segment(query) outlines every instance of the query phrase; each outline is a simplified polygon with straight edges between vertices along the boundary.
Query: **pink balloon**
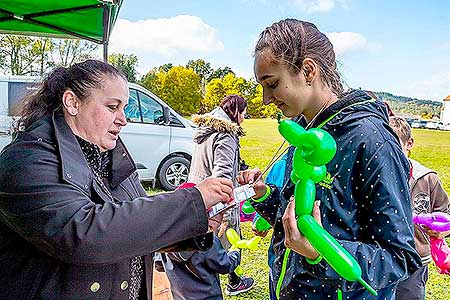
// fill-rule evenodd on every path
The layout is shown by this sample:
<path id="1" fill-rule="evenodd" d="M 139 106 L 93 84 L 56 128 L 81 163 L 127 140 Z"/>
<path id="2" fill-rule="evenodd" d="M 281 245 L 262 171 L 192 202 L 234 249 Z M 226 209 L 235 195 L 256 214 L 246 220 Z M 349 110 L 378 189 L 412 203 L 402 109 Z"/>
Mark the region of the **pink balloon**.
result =
<path id="1" fill-rule="evenodd" d="M 413 217 L 413 221 L 415 224 L 424 225 L 433 230 L 443 232 L 441 231 L 446 231 L 450 230 L 450 215 L 446 213 L 440 212 L 436 212 L 427 214 L 419 215 L 414 215 Z"/>

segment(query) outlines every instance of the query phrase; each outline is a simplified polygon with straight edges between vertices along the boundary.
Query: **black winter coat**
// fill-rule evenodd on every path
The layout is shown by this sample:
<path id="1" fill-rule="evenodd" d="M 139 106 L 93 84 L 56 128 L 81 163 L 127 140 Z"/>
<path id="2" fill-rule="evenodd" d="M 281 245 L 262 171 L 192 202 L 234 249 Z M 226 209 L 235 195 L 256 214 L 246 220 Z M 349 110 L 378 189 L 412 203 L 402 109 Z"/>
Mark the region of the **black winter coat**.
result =
<path id="1" fill-rule="evenodd" d="M 147 297 L 151 300 L 152 264 L 153 252 L 167 246 L 204 233 L 208 230 L 207 217 L 201 195 L 197 189 L 183 189 L 173 193 L 147 197 L 139 181 L 134 162 L 120 140 L 111 152 L 112 167 L 109 178 L 109 187 L 115 201 L 113 202 L 96 182 L 74 135 L 61 114 L 55 114 L 33 124 L 27 131 L 18 133 L 13 142 L 4 149 L 0 156 L 0 280 L 1 284 L 0 299 L 58 299 L 63 300 L 114 299 L 127 300 L 130 277 L 130 259 L 144 254 Z M 212 235 L 209 239 L 200 238 L 193 245 L 203 250 L 212 244 Z M 185 241 L 181 247 L 173 247 L 168 250 L 194 249 Z"/>
<path id="2" fill-rule="evenodd" d="M 337 299 L 337 288 L 343 289 L 343 299 L 394 299 L 396 285 L 416 270 L 421 263 L 414 246 L 412 216 L 408 186 L 409 164 L 400 147 L 399 143 L 388 122 L 387 111 L 383 102 L 372 100 L 364 91 L 351 91 L 347 96 L 327 108 L 316 120 L 312 127 L 316 127 L 324 123 L 322 128 L 333 136 L 337 144 L 337 153 L 331 162 L 327 164 L 327 177 L 316 186 L 316 199 L 321 200 L 320 208 L 323 227 L 345 248 L 353 255 L 361 266 L 363 279 L 376 289 L 379 295 L 374 297 L 358 283 L 345 281 L 323 260 L 317 265 L 308 264 L 304 257 L 292 251 L 290 255 L 281 291 L 281 299 Z M 260 214 L 274 226 L 273 241 L 276 258 L 273 267 L 275 287 L 279 280 L 285 251 L 282 219 L 288 200 L 293 194 L 294 186 L 290 179 L 281 190 L 272 185 L 272 193 L 266 201 L 259 203 L 252 203 Z M 285 177 L 288 178 L 292 168 L 293 147 L 289 150 Z"/>

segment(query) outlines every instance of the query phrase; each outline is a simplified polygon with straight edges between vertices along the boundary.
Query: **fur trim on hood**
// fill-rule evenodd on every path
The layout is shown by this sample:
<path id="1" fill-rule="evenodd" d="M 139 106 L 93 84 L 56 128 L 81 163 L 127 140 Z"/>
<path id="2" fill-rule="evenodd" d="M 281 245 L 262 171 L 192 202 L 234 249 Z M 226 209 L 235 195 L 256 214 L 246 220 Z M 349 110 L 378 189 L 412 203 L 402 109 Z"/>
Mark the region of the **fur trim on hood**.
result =
<path id="1" fill-rule="evenodd" d="M 240 137 L 245 135 L 245 134 L 241 126 L 231 121 L 222 108 L 218 107 L 209 113 L 201 115 L 193 115 L 191 120 L 199 127 L 194 135 L 194 142 L 200 143 L 204 141 L 208 136 L 214 132 L 229 133 L 236 136 Z"/>

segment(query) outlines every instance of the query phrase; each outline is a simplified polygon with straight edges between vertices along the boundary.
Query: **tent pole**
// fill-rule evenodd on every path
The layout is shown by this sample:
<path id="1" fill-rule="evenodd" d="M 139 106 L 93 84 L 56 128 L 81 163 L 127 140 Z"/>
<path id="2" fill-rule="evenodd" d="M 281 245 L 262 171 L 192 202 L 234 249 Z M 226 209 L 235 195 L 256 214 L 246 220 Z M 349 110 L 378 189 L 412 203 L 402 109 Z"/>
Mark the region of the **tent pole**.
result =
<path id="1" fill-rule="evenodd" d="M 104 43 L 103 46 L 103 61 L 107 63 L 108 63 L 108 43 Z"/>

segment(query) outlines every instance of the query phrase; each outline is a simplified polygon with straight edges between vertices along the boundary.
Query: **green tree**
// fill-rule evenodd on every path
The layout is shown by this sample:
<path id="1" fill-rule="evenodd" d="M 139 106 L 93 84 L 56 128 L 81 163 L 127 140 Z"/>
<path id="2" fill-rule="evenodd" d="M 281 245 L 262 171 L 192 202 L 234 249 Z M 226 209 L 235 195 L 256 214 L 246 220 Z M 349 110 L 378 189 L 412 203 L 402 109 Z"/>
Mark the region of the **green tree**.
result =
<path id="1" fill-rule="evenodd" d="M 212 80 L 207 84 L 206 89 L 205 98 L 204 96 L 202 107 L 202 112 L 204 112 L 212 110 L 215 106 L 219 105 L 221 101 L 227 94 L 227 90 L 222 79 L 218 78 Z"/>
<path id="2" fill-rule="evenodd" d="M 206 111 L 213 109 L 215 106 L 219 105 L 222 99 L 227 95 L 236 94 L 244 98 L 248 101 L 254 98 L 257 92 L 257 88 L 258 84 L 253 80 L 247 80 L 242 77 L 236 77 L 233 73 L 229 73 L 222 78 L 224 79 L 216 78 L 210 81 L 206 87 L 206 92 L 203 103 L 203 110 Z"/>
<path id="3" fill-rule="evenodd" d="M 83 40 L 75 39 L 55 39 L 54 43 L 55 43 L 54 47 L 55 51 L 53 53 L 54 55 L 53 60 L 57 66 L 68 67 L 75 63 L 81 62 L 87 59 L 94 58 L 95 56 L 95 52 L 99 46 L 97 44 Z"/>
<path id="4" fill-rule="evenodd" d="M 167 63 L 165 64 L 160 66 L 159 69 L 160 70 L 167 73 L 172 67 L 173 69 L 173 64 L 171 63 Z"/>
<path id="5" fill-rule="evenodd" d="M 137 81 L 137 77 L 138 73 L 136 69 L 138 65 L 138 60 L 137 56 L 133 54 L 127 55 L 119 53 L 115 53 L 108 56 L 108 62 L 123 72 L 129 82 L 136 83 Z"/>
<path id="6" fill-rule="evenodd" d="M 195 73 L 192 69 L 188 69 L 182 66 L 172 67 L 167 73 L 161 71 L 156 73 L 156 82 L 162 83 L 157 95 L 178 112 L 183 115 L 189 115 L 200 111 L 202 98 L 199 75 Z"/>
<path id="7" fill-rule="evenodd" d="M 211 69 L 210 63 L 208 63 L 201 59 L 196 59 L 198 60 L 189 60 L 186 66 L 186 68 L 191 69 L 200 76 L 201 87 L 202 91 L 202 95 L 205 96 L 206 92 L 206 88 L 207 80 L 211 75 L 213 71 L 212 67 Z"/>
<path id="8" fill-rule="evenodd" d="M 38 73 L 40 76 L 44 75 L 47 70 L 51 67 L 53 66 L 53 64 L 51 60 L 51 55 L 54 49 L 54 44 L 52 39 L 48 38 L 37 38 L 33 44 L 34 53 L 38 54 L 37 65 L 38 69 Z"/>
<path id="9" fill-rule="evenodd" d="M 227 66 L 223 68 L 219 68 L 213 71 L 209 77 L 208 76 L 207 82 L 209 82 L 216 78 L 223 79 L 224 79 L 227 74 L 232 73 L 234 76 L 235 74 L 230 67 Z"/>
<path id="10" fill-rule="evenodd" d="M 34 75 L 36 67 L 35 64 L 39 57 L 39 54 L 35 45 L 34 47 L 35 39 L 24 36 L 5 35 L 0 38 L 0 56 L 1 68 L 5 74 L 18 75 Z"/>

